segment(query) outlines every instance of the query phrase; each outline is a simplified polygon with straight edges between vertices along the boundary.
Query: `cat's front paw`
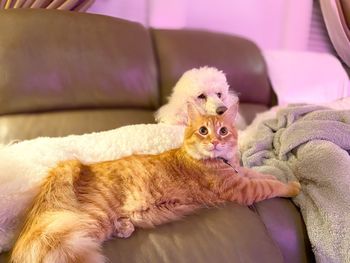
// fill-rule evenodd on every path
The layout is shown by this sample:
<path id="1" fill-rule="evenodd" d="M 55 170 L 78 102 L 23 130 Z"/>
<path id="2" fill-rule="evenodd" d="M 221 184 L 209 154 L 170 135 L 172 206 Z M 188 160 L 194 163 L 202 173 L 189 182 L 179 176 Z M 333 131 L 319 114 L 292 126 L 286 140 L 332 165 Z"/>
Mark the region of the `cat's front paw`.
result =
<path id="1" fill-rule="evenodd" d="M 286 197 L 294 197 L 298 195 L 300 193 L 301 187 L 300 183 L 297 181 L 292 181 L 288 183 L 287 187 L 288 189 Z"/>
<path id="2" fill-rule="evenodd" d="M 114 236 L 121 238 L 127 238 L 131 236 L 135 229 L 134 226 L 130 220 L 131 219 L 125 218 L 119 218 L 117 222 L 115 231 Z"/>

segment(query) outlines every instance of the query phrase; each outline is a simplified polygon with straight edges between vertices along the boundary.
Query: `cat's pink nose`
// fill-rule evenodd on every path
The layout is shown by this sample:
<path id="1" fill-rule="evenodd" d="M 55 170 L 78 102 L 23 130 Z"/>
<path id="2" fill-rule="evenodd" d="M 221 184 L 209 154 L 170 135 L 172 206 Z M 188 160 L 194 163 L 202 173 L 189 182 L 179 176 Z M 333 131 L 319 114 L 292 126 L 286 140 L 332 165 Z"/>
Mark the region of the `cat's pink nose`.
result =
<path id="1" fill-rule="evenodd" d="M 212 144 L 215 146 L 216 146 L 220 143 L 219 142 L 218 140 L 214 140 L 213 142 L 212 140 Z"/>

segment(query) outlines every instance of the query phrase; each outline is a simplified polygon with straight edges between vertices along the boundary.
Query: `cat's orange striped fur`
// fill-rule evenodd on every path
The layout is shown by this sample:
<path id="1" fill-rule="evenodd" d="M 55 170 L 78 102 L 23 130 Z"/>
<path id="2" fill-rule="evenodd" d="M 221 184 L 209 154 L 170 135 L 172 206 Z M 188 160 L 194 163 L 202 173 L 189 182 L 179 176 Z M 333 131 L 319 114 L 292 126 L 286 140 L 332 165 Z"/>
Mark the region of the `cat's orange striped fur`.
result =
<path id="1" fill-rule="evenodd" d="M 237 140 L 237 133 L 232 121 L 237 112 L 237 106 L 233 105 L 223 116 L 201 116 L 196 109 L 189 106 L 190 123 L 185 132 L 184 144 L 181 148 L 168 151 L 158 155 L 134 155 L 117 160 L 87 165 L 75 160 L 62 162 L 51 170 L 39 193 L 28 215 L 26 222 L 13 250 L 11 259 L 13 263 L 97 263 L 106 261 L 100 251 L 100 243 L 113 236 L 126 237 L 131 235 L 135 227 L 152 227 L 167 222 L 175 220 L 204 206 L 215 206 L 230 200 L 245 205 L 276 196 L 291 197 L 299 194 L 300 186 L 296 181 L 285 185 L 268 175 L 263 175 L 248 169 L 240 169 L 243 175 L 239 175 L 228 165 L 218 158 L 234 159 Z"/>

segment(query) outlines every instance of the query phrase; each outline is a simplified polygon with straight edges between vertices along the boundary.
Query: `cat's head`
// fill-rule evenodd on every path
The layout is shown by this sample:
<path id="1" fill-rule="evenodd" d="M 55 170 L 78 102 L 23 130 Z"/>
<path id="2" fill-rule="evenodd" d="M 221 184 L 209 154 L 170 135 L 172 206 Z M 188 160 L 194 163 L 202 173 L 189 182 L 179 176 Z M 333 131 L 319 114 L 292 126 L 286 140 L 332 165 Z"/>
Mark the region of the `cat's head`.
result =
<path id="1" fill-rule="evenodd" d="M 238 109 L 238 104 L 234 104 L 222 115 L 203 115 L 192 105 L 188 105 L 188 125 L 185 131 L 185 135 L 183 147 L 190 156 L 196 159 L 203 159 L 216 158 L 220 157 L 229 160 L 236 154 L 237 140 L 237 131 L 235 127 L 234 122 Z"/>

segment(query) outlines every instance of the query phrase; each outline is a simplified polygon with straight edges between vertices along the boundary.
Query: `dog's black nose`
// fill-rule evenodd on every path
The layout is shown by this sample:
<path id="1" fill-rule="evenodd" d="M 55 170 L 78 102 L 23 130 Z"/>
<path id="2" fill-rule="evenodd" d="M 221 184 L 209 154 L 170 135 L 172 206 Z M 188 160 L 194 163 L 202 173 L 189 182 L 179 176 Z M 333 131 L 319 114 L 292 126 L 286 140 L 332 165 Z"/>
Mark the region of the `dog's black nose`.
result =
<path id="1" fill-rule="evenodd" d="M 216 113 L 219 115 L 222 115 L 227 109 L 227 107 L 225 106 L 221 106 L 216 109 Z"/>

